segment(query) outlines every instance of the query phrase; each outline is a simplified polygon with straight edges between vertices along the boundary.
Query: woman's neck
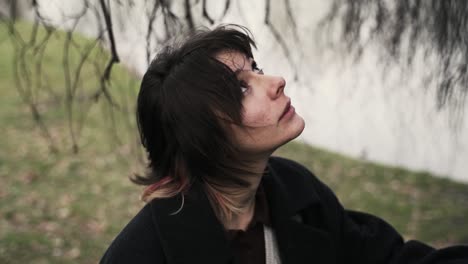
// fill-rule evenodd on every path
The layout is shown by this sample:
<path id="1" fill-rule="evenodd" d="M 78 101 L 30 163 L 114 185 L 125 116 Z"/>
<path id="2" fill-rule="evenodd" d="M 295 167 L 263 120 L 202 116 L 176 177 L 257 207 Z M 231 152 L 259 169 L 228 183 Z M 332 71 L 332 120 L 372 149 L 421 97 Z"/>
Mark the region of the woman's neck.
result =
<path id="1" fill-rule="evenodd" d="M 255 199 L 258 187 L 261 181 L 263 174 L 268 162 L 268 158 L 259 159 L 252 163 L 252 167 L 250 168 L 252 171 L 263 172 L 253 175 L 255 176 L 250 175 L 247 177 L 242 177 L 249 182 L 250 186 L 248 188 L 238 189 L 233 190 L 229 188 L 226 193 L 227 198 L 240 209 L 240 213 L 234 213 L 230 219 L 225 219 L 223 222 L 224 227 L 227 229 L 231 229 L 246 230 L 252 219 L 255 211 Z"/>

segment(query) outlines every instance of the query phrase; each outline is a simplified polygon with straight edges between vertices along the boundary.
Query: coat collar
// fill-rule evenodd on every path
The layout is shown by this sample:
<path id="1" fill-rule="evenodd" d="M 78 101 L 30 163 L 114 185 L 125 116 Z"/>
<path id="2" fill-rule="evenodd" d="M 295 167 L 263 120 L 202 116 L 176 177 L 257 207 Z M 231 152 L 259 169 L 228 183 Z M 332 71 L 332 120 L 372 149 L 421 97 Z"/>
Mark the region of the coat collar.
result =
<path id="1" fill-rule="evenodd" d="M 178 214 L 171 214 L 179 208 L 182 202 L 181 196 L 164 199 L 159 199 L 151 202 L 154 218 L 161 240 L 168 264 L 197 263 L 215 264 L 226 263 L 234 263 L 234 257 L 231 251 L 222 225 L 215 216 L 201 183 L 197 181 L 193 184 L 189 193 L 185 195 L 183 208 Z M 284 166 L 282 159 L 272 158 L 269 163 L 267 172 L 263 177 L 262 181 L 267 197 L 273 229 L 275 232 L 283 264 L 302 263 L 307 263 L 312 259 L 318 264 L 316 254 L 326 254 L 330 247 L 330 240 L 325 232 L 293 220 L 292 217 L 303 209 L 319 201 L 317 194 L 310 186 L 305 178 L 298 175 L 289 175 L 296 172 Z M 317 252 L 310 248 L 319 244 L 328 250 Z"/>
<path id="2" fill-rule="evenodd" d="M 301 217 L 302 210 L 309 210 L 308 214 L 313 216 L 320 217 L 323 205 L 315 187 L 317 180 L 313 174 L 304 167 L 298 163 L 281 158 L 271 158 L 269 164 L 269 177 L 264 177 L 264 184 L 271 209 L 270 213 L 273 220 L 273 229 L 275 232 L 282 262 L 282 264 L 320 263 L 335 263 L 334 256 L 333 243 L 329 234 L 325 231 L 308 223 L 304 223 L 296 220 L 295 216 Z"/>
<path id="3" fill-rule="evenodd" d="M 292 217 L 309 205 L 319 201 L 316 191 L 312 188 L 310 188 L 312 179 L 308 179 L 300 175 L 305 168 L 300 167 L 299 171 L 297 167 L 291 166 L 296 164 L 281 158 L 270 158 L 267 168 L 267 171 L 262 180 L 269 204 L 270 212 L 272 218 L 275 224 Z M 305 182 L 305 180 L 309 180 L 309 182 Z"/>

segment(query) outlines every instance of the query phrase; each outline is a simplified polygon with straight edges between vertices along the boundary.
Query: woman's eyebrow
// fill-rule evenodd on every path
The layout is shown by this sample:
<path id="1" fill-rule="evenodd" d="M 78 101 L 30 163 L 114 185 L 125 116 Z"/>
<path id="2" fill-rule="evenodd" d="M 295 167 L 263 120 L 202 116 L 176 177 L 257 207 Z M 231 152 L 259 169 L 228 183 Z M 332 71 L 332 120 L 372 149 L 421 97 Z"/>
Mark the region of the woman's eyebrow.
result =
<path id="1" fill-rule="evenodd" d="M 234 70 L 234 74 L 237 75 L 244 71 L 253 71 L 257 66 L 257 65 L 256 61 L 251 58 L 250 57 L 251 63 L 251 69 L 238 68 L 235 72 Z M 243 64 L 246 65 L 248 64 Z"/>

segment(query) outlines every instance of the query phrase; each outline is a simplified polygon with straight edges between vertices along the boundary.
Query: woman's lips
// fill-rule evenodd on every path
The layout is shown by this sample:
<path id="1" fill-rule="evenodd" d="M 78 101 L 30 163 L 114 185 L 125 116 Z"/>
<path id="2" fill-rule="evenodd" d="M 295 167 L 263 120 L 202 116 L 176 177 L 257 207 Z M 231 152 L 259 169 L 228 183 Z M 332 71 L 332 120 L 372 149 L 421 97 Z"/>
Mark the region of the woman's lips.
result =
<path id="1" fill-rule="evenodd" d="M 294 113 L 295 110 L 293 106 L 291 105 L 291 101 L 289 100 L 285 107 L 285 108 L 282 114 L 279 119 L 280 120 L 285 119 L 283 118 L 288 117 L 293 113 Z"/>

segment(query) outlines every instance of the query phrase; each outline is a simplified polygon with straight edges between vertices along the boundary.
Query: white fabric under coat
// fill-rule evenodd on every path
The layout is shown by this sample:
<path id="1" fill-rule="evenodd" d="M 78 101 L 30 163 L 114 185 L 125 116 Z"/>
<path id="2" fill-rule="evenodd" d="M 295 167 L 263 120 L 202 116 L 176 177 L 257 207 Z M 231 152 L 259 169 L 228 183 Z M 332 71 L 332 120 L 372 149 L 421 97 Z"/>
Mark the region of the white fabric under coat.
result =
<path id="1" fill-rule="evenodd" d="M 281 261 L 279 256 L 279 252 L 275 235 L 271 227 L 264 225 L 263 224 L 264 230 L 265 250 L 265 254 L 266 264 L 281 264 Z"/>

